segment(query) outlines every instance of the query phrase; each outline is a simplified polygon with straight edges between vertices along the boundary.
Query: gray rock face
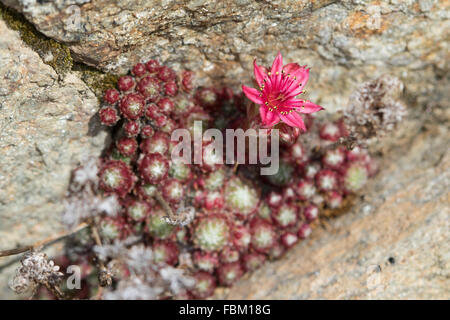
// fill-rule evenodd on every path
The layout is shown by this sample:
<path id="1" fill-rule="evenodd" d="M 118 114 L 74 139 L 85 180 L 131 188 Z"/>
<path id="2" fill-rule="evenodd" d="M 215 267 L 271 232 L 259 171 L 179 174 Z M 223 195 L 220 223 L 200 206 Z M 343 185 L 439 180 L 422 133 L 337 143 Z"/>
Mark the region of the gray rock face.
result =
<path id="1" fill-rule="evenodd" d="M 43 34 L 69 45 L 76 59 L 105 70 L 117 73 L 126 73 L 134 63 L 154 58 L 177 68 L 188 68 L 200 72 L 199 77 L 202 83 L 225 81 L 236 88 L 242 83 L 249 83 L 252 76 L 252 60 L 257 57 L 260 63 L 270 64 L 279 49 L 285 56 L 286 61 L 309 65 L 312 69 L 311 81 L 307 88 L 312 99 L 330 110 L 341 109 L 347 102 L 346 98 L 357 84 L 387 72 L 401 78 L 410 94 L 414 97 L 433 94 L 436 72 L 443 74 L 448 71 L 449 53 L 448 39 L 450 27 L 448 0 L 398 1 L 345 0 L 341 1 L 321 0 L 257 1 L 253 0 L 227 1 L 181 1 L 166 0 L 162 1 L 64 0 L 43 2 L 35 0 L 0 0 L 5 4 L 21 11 Z"/>
<path id="2" fill-rule="evenodd" d="M 400 78 L 405 85 L 411 122 L 403 128 L 402 135 L 396 134 L 394 144 L 380 143 L 376 150 L 393 152 L 383 163 L 381 173 L 367 191 L 370 206 L 360 202 L 349 214 L 332 221 L 331 230 L 316 230 L 312 239 L 298 246 L 287 257 L 258 271 L 228 292 L 219 292 L 217 296 L 236 299 L 255 298 L 448 298 L 448 211 L 449 169 L 448 165 L 449 73 L 449 0 L 342 0 L 288 0 L 272 1 L 238 0 L 188 1 L 116 0 L 0 0 L 4 4 L 20 12 L 43 34 L 67 45 L 76 60 L 116 74 L 126 73 L 134 63 L 154 58 L 177 69 L 190 69 L 196 71 L 200 85 L 229 85 L 238 90 L 241 83 L 250 84 L 253 76 L 252 63 L 255 57 L 260 64 L 270 65 L 279 49 L 283 54 L 285 62 L 297 62 L 312 67 L 310 81 L 307 87 L 309 98 L 332 112 L 347 106 L 349 94 L 361 83 L 387 73 Z M 28 47 L 0 21 L 0 250 L 41 240 L 62 230 L 60 213 L 71 170 L 87 155 L 98 155 L 104 146 L 106 134 L 102 132 L 94 137 L 88 135 L 90 120 L 99 107 L 96 97 L 75 73 L 70 72 L 62 79 Z M 12 297 L 6 285 L 15 267 L 2 268 L 10 259 L 0 258 L 0 298 Z M 391 256 L 395 258 L 395 264 L 385 262 Z M 429 116 L 424 127 L 423 114 Z M 425 127 L 426 135 L 417 133 Z M 260 278 L 266 279 L 263 287 Z"/>
<path id="3" fill-rule="evenodd" d="M 89 122 L 98 109 L 98 102 L 95 96 L 82 81 L 73 74 L 68 74 L 63 81 L 58 80 L 58 76 L 52 68 L 42 62 L 39 56 L 24 44 L 17 33 L 8 29 L 4 22 L 0 20 L 0 106 L 0 250 L 7 249 L 41 240 L 61 230 L 60 217 L 62 206 L 61 201 L 66 192 L 71 170 L 87 155 L 98 155 L 104 147 L 105 132 L 93 137 L 88 136 Z"/>

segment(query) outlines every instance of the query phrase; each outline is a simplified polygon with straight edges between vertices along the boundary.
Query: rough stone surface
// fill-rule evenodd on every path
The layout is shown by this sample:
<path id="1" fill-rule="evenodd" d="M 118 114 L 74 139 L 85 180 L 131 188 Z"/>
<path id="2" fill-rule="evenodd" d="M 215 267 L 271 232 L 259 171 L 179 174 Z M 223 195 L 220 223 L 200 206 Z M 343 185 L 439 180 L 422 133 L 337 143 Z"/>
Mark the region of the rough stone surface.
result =
<path id="1" fill-rule="evenodd" d="M 364 198 L 348 213 L 327 223 L 325 228 L 317 225 L 310 239 L 297 246 L 282 259 L 267 265 L 228 290 L 219 290 L 214 298 L 231 299 L 435 299 L 450 299 L 450 162 L 448 116 L 447 111 L 447 122 L 443 125 L 430 128 L 412 138 L 396 136 L 396 142 L 383 162 L 382 170 L 379 175 L 370 185 Z M 413 122 L 403 130 L 416 132 L 414 128 L 419 123 Z"/>
<path id="2" fill-rule="evenodd" d="M 154 57 L 176 68 L 187 68 L 201 72 L 201 82 L 222 81 L 237 88 L 242 82 L 250 83 L 253 58 L 257 58 L 260 63 L 270 64 L 279 49 L 284 55 L 286 60 L 307 64 L 312 67 L 312 79 L 307 89 L 312 100 L 321 104 L 329 110 L 340 109 L 347 103 L 346 99 L 356 84 L 388 72 L 401 78 L 407 86 L 408 92 L 414 97 L 433 94 L 436 80 L 436 74 L 444 75 L 449 66 L 449 0 L 341 0 L 297 0 L 267 1 L 245 0 L 236 1 L 226 0 L 207 1 L 197 0 L 184 1 L 74 0 L 40 1 L 34 0 L 0 0 L 5 4 L 21 12 L 44 34 L 69 45 L 75 59 L 108 71 L 119 73 L 127 72 L 134 63 Z"/>
<path id="3" fill-rule="evenodd" d="M 71 73 L 61 80 L 52 68 L 42 62 L 40 57 L 22 42 L 17 33 L 7 28 L 4 22 L 0 20 L 0 201 L 0 250 L 9 249 L 21 245 L 27 245 L 50 236 L 62 230 L 60 215 L 62 208 L 62 201 L 67 189 L 71 170 L 88 155 L 99 155 L 104 146 L 106 133 L 102 132 L 95 136 L 88 135 L 89 126 L 92 116 L 98 111 L 98 102 L 96 97 L 81 80 Z M 0 258 L 0 262 L 5 262 L 6 258 Z"/>
<path id="4" fill-rule="evenodd" d="M 325 298 L 359 299 L 376 298 L 449 298 L 449 152 L 449 65 L 449 0 L 345 0 L 341 1 L 319 0 L 259 1 L 253 0 L 225 1 L 63 0 L 49 1 L 27 0 L 0 0 L 21 13 L 45 35 L 68 45 L 75 60 L 118 74 L 127 72 L 134 63 L 155 58 L 177 69 L 185 68 L 197 71 L 200 84 L 220 83 L 238 88 L 241 83 L 251 83 L 253 58 L 260 63 L 270 64 L 279 49 L 287 62 L 298 62 L 313 67 L 307 89 L 310 99 L 321 104 L 330 112 L 344 108 L 350 93 L 362 82 L 388 72 L 404 81 L 410 116 L 395 136 L 385 138 L 376 148 L 384 157 L 381 173 L 366 190 L 366 196 L 347 214 L 326 223 L 327 229 L 317 226 L 311 239 L 297 246 L 282 260 L 270 264 L 249 276 L 230 290 L 219 290 L 216 297 L 227 298 L 302 299 Z M 0 250 L 41 240 L 61 230 L 60 219 L 61 199 L 65 192 L 71 169 L 87 154 L 97 155 L 104 146 L 105 132 L 93 137 L 88 134 L 90 120 L 98 107 L 97 99 L 76 74 L 69 72 L 63 79 L 0 21 Z M 16 266 L 2 267 L 12 259 L 0 258 L 0 299 L 13 297 L 6 284 Z"/>

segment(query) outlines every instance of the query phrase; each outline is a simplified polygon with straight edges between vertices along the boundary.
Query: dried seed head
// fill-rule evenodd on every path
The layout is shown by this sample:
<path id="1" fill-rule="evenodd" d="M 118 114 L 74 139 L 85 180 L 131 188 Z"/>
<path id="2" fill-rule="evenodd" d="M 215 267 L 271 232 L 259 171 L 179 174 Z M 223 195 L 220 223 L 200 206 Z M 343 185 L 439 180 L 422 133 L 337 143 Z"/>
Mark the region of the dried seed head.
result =
<path id="1" fill-rule="evenodd" d="M 38 285 L 52 285 L 50 286 L 58 285 L 63 275 L 59 270 L 59 266 L 55 265 L 53 261 L 48 259 L 45 253 L 32 251 L 27 253 L 22 257 L 20 266 L 16 270 L 16 274 L 9 284 L 12 290 L 18 294 L 27 292 L 29 290 L 33 289 Z"/>

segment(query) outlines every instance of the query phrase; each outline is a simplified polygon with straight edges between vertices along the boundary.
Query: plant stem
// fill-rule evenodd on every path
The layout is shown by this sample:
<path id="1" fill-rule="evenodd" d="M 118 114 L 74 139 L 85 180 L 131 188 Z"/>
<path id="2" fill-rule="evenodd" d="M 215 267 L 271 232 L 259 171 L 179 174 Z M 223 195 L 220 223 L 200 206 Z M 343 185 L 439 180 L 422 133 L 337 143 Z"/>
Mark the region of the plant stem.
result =
<path id="1" fill-rule="evenodd" d="M 160 204 L 162 206 L 168 217 L 171 221 L 177 221 L 178 217 L 173 211 L 169 204 L 166 202 L 158 190 L 155 193 L 155 197 L 156 199 Z"/>
<path id="2" fill-rule="evenodd" d="M 58 286 L 52 285 L 47 282 L 44 284 L 47 289 L 59 300 L 64 300 L 65 298 L 64 294 L 62 292 Z"/>
<path id="3" fill-rule="evenodd" d="M 104 261 L 97 257 L 99 267 L 99 271 L 98 278 L 99 282 L 98 293 L 99 291 L 98 297 L 100 300 L 101 296 L 102 291 L 103 293 L 102 287 L 104 287 L 108 286 L 112 284 L 112 279 L 105 265 Z M 102 246 L 102 242 L 96 225 L 94 220 L 91 220 L 90 223 L 91 232 L 95 242 L 97 246 Z"/>
<path id="4" fill-rule="evenodd" d="M 43 240 L 37 242 L 31 245 L 21 247 L 13 249 L 4 250 L 0 251 L 0 257 L 4 257 L 8 256 L 15 255 L 29 251 L 43 246 L 49 245 L 50 243 L 54 243 L 63 239 L 89 226 L 88 225 L 87 223 L 82 223 L 72 230 L 68 232 L 62 232 L 50 237 Z"/>

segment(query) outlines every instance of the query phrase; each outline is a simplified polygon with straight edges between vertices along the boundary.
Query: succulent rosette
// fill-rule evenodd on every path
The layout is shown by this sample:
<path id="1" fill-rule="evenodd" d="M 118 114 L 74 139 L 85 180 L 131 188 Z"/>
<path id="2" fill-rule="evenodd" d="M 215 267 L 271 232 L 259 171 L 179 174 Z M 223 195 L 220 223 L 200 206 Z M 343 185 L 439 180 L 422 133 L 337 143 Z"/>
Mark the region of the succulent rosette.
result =
<path id="1" fill-rule="evenodd" d="M 148 271 L 158 268 L 169 268 L 170 272 L 184 272 L 195 281 L 191 286 L 174 294 L 171 298 L 189 298 L 202 299 L 210 297 L 217 286 L 231 286 L 246 273 L 261 267 L 268 260 L 278 259 L 298 243 L 309 237 L 326 213 L 340 209 L 351 200 L 353 194 L 361 192 L 368 181 L 377 171 L 378 167 L 367 151 L 360 148 L 349 150 L 332 146 L 348 133 L 342 121 L 328 121 L 310 116 L 324 108 L 300 97 L 309 79 L 309 68 L 293 63 L 283 65 L 282 56 L 278 54 L 270 69 L 254 64 L 254 74 L 258 89 L 242 86 L 243 92 L 234 92 L 228 87 L 198 87 L 193 70 L 185 70 L 178 72 L 153 60 L 136 64 L 128 75 L 119 77 L 117 88 L 110 88 L 105 91 L 99 114 L 100 122 L 111 131 L 112 142 L 102 155 L 98 170 L 82 179 L 88 181 L 84 187 L 78 183 L 74 198 L 81 198 L 77 192 L 85 187 L 95 199 L 82 205 L 83 214 L 93 204 L 102 203 L 101 210 L 97 208 L 88 222 L 96 221 L 102 241 L 108 245 L 114 245 L 130 236 L 135 237 L 144 250 L 137 255 L 139 261 L 145 261 L 145 249 L 150 252 L 152 264 L 146 265 Z M 201 121 L 201 133 L 210 128 L 216 128 L 220 130 L 257 128 L 280 129 L 280 160 L 278 172 L 270 176 L 261 176 L 258 171 L 260 165 L 240 164 L 234 167 L 217 161 L 219 156 L 206 148 L 212 139 L 202 138 L 202 147 L 188 151 L 188 159 L 193 160 L 197 154 L 206 160 L 201 163 L 185 163 L 182 159 L 171 157 L 177 142 L 170 139 L 174 129 L 184 129 L 192 135 L 195 121 Z M 124 279 L 130 280 L 135 271 L 124 262 L 120 269 Z M 82 240 L 84 252 L 91 252 L 95 242 Z M 117 210 L 103 203 L 109 196 L 117 200 Z M 87 276 L 82 279 L 92 287 L 98 284 Z M 112 263 L 115 259 L 106 259 L 104 263 Z M 80 168 L 73 175 L 80 175 Z"/>

